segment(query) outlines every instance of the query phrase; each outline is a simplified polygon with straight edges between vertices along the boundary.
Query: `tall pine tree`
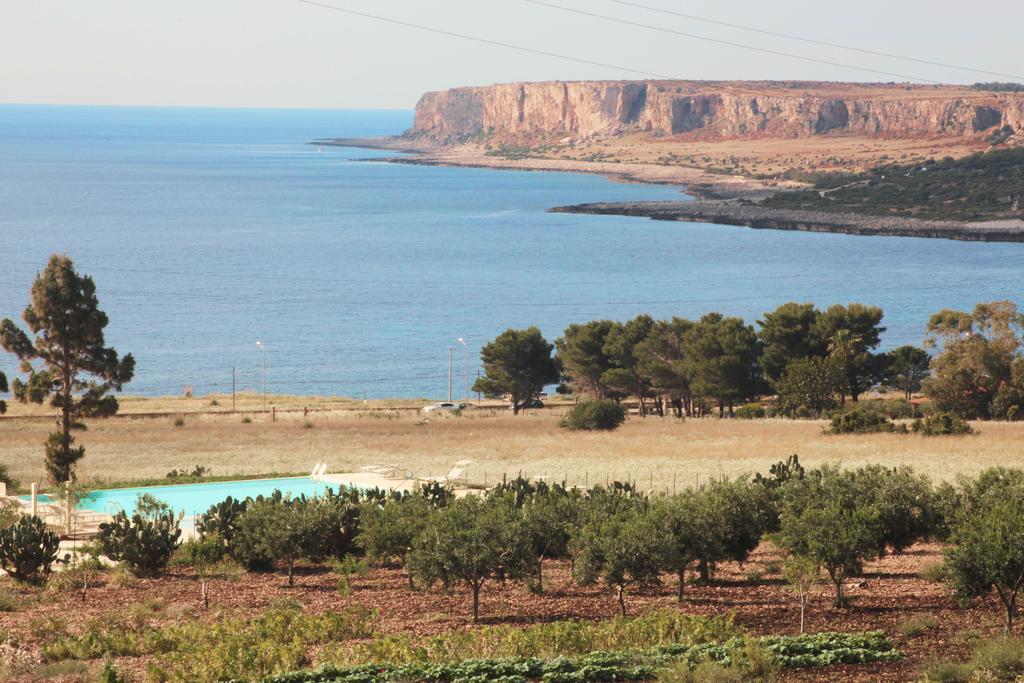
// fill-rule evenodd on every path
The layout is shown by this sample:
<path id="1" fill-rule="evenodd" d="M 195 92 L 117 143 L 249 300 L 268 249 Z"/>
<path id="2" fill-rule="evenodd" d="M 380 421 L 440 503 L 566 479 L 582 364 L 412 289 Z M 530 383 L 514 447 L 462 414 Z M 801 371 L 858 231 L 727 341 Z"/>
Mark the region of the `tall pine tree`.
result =
<path id="1" fill-rule="evenodd" d="M 58 484 L 74 480 L 74 464 L 84 456 L 84 447 L 75 445 L 71 431 L 76 422 L 88 417 L 113 415 L 118 410 L 118 401 L 108 393 L 120 390 L 133 376 L 135 363 L 131 353 L 120 359 L 113 348 L 105 346 L 103 332 L 108 323 L 107 315 L 100 310 L 92 278 L 76 272 L 70 258 L 64 255 L 53 255 L 42 273 L 38 275 L 30 291 L 31 302 L 22 315 L 33 339 L 9 319 L 4 319 L 0 325 L 0 346 L 19 357 L 26 380 L 13 379 L 13 393 L 16 400 L 41 404 L 47 400 L 60 412 L 59 430 L 50 434 L 46 444 L 46 468 L 51 482 Z"/>

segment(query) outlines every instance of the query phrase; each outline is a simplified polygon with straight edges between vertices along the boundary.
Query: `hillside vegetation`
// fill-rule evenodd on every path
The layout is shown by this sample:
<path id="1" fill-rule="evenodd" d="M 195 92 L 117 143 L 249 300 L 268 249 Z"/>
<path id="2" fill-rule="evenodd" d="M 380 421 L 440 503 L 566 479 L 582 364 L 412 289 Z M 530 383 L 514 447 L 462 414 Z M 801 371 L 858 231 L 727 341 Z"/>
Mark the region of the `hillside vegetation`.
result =
<path id="1" fill-rule="evenodd" d="M 970 221 L 1024 218 L 1021 195 L 1024 190 L 1024 149 L 1007 149 L 975 154 L 959 159 L 946 158 L 912 165 L 882 165 L 862 174 L 830 174 L 817 176 L 812 189 L 777 193 L 765 200 L 764 205 L 775 208 L 864 213 L 936 219 Z"/>

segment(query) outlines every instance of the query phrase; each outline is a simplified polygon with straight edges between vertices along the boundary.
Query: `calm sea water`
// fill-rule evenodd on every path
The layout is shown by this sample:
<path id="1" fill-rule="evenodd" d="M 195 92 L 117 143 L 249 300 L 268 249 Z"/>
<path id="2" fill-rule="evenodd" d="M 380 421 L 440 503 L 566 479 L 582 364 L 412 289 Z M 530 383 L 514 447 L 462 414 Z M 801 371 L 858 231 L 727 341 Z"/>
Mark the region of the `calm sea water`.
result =
<path id="1" fill-rule="evenodd" d="M 586 175 L 420 167 L 362 161 L 385 153 L 307 145 L 312 138 L 395 134 L 411 124 L 411 111 L 316 111 L 0 106 L 0 317 L 19 317 L 33 277 L 52 252 L 66 252 L 97 281 L 101 303 L 111 318 L 107 339 L 121 351 L 135 353 L 138 373 L 127 390 L 139 394 L 178 394 L 188 385 L 198 393 L 230 390 L 231 366 L 237 368 L 239 388 L 260 389 L 261 356 L 254 341 L 265 342 L 269 391 L 320 394 L 445 397 L 449 346 L 455 349 L 456 397 L 463 387 L 460 336 L 468 341 L 473 376 L 479 346 L 506 328 L 537 324 L 552 341 L 569 322 L 605 317 L 623 319 L 640 314 L 696 316 L 713 309 L 751 319 L 788 300 L 879 304 L 886 312 L 885 346 L 920 341 L 927 315 L 945 306 L 968 307 L 981 300 L 1021 297 L 1024 281 L 1024 246 L 770 231 L 630 218 L 548 214 L 544 209 L 564 203 L 678 198 L 674 188 L 621 184 Z M 16 369 L 13 357 L 0 355 L 0 366 L 10 374 Z"/>

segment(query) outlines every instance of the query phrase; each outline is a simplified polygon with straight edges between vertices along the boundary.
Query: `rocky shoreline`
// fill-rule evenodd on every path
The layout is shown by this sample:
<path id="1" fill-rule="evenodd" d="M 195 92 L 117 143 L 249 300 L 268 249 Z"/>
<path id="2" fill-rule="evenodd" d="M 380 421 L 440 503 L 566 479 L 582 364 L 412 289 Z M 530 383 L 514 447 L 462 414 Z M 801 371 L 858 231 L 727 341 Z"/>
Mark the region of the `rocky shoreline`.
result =
<path id="1" fill-rule="evenodd" d="M 510 159 L 488 155 L 474 149 L 426 145 L 422 141 L 402 137 L 319 139 L 311 144 L 386 150 L 404 153 L 399 156 L 368 159 L 372 161 L 413 165 L 584 173 L 603 175 L 620 182 L 678 185 L 681 191 L 697 197 L 697 201 L 676 201 L 584 204 L 554 207 L 551 212 L 634 216 L 655 219 L 743 226 L 750 228 L 850 234 L 868 236 L 895 236 L 993 242 L 1024 242 L 1024 221 L 969 223 L 862 214 L 769 208 L 755 202 L 777 191 L 798 185 L 793 183 L 771 183 L 744 177 L 716 175 L 697 168 L 536 158 Z"/>
<path id="2" fill-rule="evenodd" d="M 965 223 L 948 221 L 932 221 L 909 218 L 799 210 L 775 209 L 745 202 L 727 201 L 697 201 L 689 202 L 661 201 L 663 202 L 596 203 L 554 207 L 551 212 L 647 217 L 652 219 L 732 225 L 760 229 L 788 230 L 839 233 L 872 236 L 895 236 L 993 242 L 1024 242 L 1024 222 Z"/>

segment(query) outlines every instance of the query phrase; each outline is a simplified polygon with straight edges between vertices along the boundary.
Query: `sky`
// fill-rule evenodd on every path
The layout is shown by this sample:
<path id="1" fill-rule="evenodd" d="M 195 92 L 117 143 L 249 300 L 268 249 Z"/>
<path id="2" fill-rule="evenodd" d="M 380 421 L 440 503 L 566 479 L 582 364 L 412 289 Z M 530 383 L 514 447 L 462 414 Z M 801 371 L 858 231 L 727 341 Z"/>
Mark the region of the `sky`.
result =
<path id="1" fill-rule="evenodd" d="M 687 79 L 792 79 L 866 81 L 908 80 L 854 69 L 771 55 L 577 14 L 523 0 L 320 0 L 323 4 L 603 64 L 585 64 L 461 39 L 339 12 L 293 0 L 0 0 L 0 103 L 30 103 L 319 108 L 411 108 L 425 90 L 523 80 L 643 78 L 615 67 Z M 976 7 L 946 0 L 859 0 L 855 3 L 826 0 L 693 0 L 634 0 L 640 4 L 726 22 L 926 60 L 1011 74 L 1024 74 L 1024 41 L 1020 41 L 1024 1 L 993 0 Z M 951 83 L 1012 79 L 819 46 L 658 13 L 608 0 L 545 0 L 550 3 L 630 21 L 862 68 Z"/>

